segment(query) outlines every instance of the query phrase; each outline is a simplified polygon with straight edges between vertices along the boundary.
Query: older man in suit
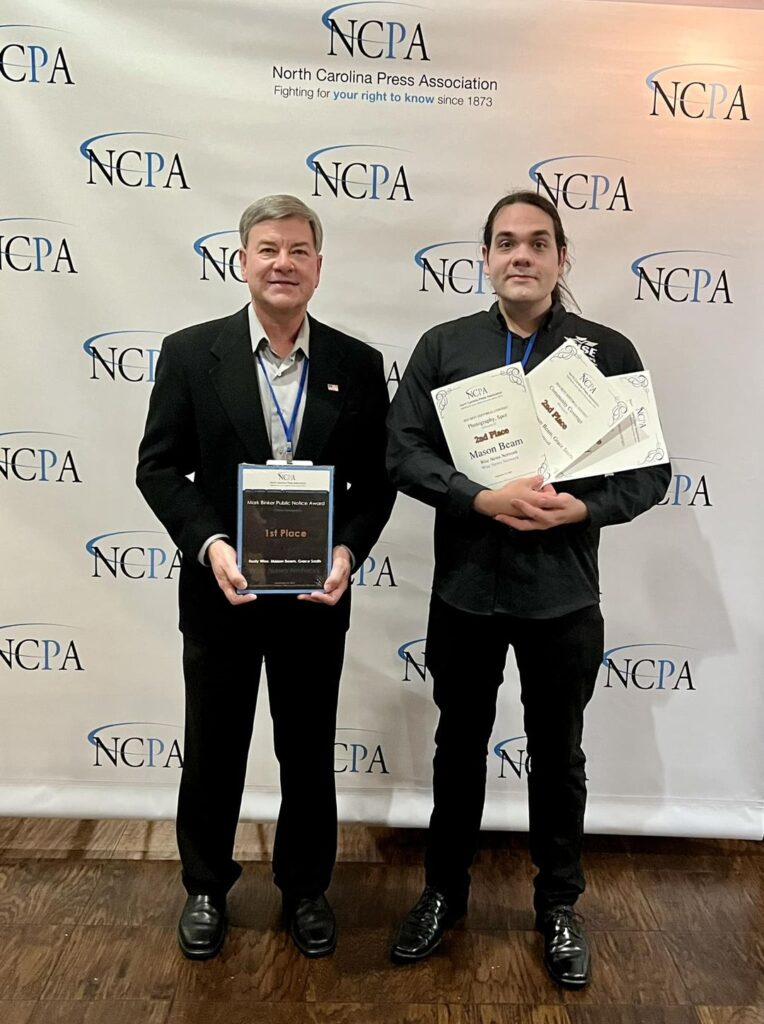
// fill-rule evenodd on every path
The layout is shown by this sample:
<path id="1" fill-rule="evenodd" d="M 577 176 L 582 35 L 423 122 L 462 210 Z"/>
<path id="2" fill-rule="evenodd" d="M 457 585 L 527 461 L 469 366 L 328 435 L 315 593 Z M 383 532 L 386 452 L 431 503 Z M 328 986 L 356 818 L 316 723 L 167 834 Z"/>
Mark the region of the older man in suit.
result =
<path id="1" fill-rule="evenodd" d="M 274 882 L 282 891 L 286 924 L 299 951 L 312 958 L 332 953 L 337 942 L 334 916 L 325 896 L 335 860 L 337 815 L 334 780 L 334 745 L 338 692 L 350 606 L 349 580 L 352 567 L 365 559 L 388 518 L 395 498 L 384 469 L 387 392 L 381 355 L 365 344 L 316 321 L 306 311 L 320 278 L 322 230 L 317 214 L 295 197 L 282 195 L 258 199 L 242 214 L 240 264 L 253 301 L 232 316 L 186 328 L 164 340 L 136 470 L 138 487 L 183 554 L 179 594 L 186 700 L 184 763 L 178 803 L 177 834 L 187 898 L 177 930 L 181 951 L 192 960 L 212 957 L 220 951 L 226 935 L 226 894 L 241 873 L 233 853 L 261 668 L 265 666 L 282 797 L 273 853 Z M 237 464 L 292 458 L 334 466 L 333 565 L 321 591 L 302 596 L 238 594 L 245 586 L 232 544 L 236 530 Z M 311 771 L 305 772 L 302 757 L 309 753 Z"/>

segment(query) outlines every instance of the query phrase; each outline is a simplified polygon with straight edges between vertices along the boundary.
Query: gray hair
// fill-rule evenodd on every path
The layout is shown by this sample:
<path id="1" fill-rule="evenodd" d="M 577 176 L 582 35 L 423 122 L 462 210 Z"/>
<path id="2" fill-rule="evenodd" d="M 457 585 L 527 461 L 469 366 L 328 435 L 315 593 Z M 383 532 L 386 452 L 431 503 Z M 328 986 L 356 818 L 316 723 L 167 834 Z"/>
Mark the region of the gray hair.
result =
<path id="1" fill-rule="evenodd" d="M 260 198 L 248 206 L 242 214 L 239 225 L 239 230 L 242 246 L 246 248 L 249 231 L 256 224 L 264 221 L 283 219 L 290 217 L 298 217 L 308 221 L 312 230 L 316 251 L 321 252 L 323 237 L 323 229 L 318 215 L 309 207 L 298 198 L 288 194 L 279 194 Z"/>

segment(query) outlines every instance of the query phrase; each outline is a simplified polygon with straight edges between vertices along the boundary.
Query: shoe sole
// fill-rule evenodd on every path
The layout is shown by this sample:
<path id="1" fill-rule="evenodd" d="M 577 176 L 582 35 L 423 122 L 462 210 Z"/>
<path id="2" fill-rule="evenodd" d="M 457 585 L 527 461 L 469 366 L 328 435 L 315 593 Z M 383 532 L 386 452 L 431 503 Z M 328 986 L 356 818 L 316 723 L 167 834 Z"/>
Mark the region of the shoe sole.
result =
<path id="1" fill-rule="evenodd" d="M 297 941 L 297 937 L 292 929 L 292 924 L 289 920 L 287 914 L 284 914 L 282 919 L 288 936 L 293 941 L 298 952 L 310 959 L 321 959 L 322 956 L 331 956 L 337 947 L 337 935 L 329 948 L 317 951 L 313 949 L 307 949 Z"/>
<path id="2" fill-rule="evenodd" d="M 318 951 L 309 951 L 297 944 L 293 936 L 290 936 L 296 948 L 301 955 L 309 959 L 319 959 L 333 954 L 336 949 L 336 944 L 329 949 Z"/>
<path id="3" fill-rule="evenodd" d="M 402 964 L 416 963 L 424 960 L 430 957 L 438 948 L 442 944 L 443 935 L 433 946 L 425 952 L 418 954 L 412 954 L 400 952 L 395 949 L 391 950 L 390 958 L 393 963 Z"/>
<path id="4" fill-rule="evenodd" d="M 586 978 L 579 980 L 564 980 L 556 976 L 545 959 L 544 965 L 550 978 L 557 984 L 564 988 L 576 990 L 583 988 L 589 984 L 591 979 L 590 973 Z"/>
<path id="5" fill-rule="evenodd" d="M 317 959 L 328 956 L 334 953 L 337 945 L 336 936 L 333 943 L 330 947 L 318 951 L 309 949 L 301 945 L 290 926 L 286 929 L 288 934 L 298 951 L 307 958 L 312 959 Z"/>
<path id="6" fill-rule="evenodd" d="M 177 936 L 179 947 L 185 958 L 192 960 L 206 960 L 211 959 L 219 954 L 225 942 L 226 936 L 226 931 L 223 935 L 215 947 L 209 950 L 205 950 L 201 951 L 185 946 L 179 932 Z"/>

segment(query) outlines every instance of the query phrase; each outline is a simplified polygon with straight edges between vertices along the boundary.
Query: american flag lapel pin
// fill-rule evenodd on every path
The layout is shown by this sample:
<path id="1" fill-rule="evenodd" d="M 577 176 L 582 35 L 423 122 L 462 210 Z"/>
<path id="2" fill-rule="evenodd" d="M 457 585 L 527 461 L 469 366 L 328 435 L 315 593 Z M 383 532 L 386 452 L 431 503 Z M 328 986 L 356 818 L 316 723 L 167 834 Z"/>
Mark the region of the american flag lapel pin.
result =
<path id="1" fill-rule="evenodd" d="M 339 391 L 339 387 L 337 384 L 329 383 L 327 385 L 327 389 L 330 391 L 337 392 Z"/>

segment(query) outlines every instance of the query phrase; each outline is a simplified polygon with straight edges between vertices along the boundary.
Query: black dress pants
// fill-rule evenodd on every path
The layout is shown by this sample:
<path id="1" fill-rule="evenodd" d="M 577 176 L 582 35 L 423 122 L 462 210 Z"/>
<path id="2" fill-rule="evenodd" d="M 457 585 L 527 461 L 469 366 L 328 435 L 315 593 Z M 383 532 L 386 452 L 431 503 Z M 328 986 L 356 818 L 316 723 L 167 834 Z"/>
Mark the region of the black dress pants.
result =
<path id="1" fill-rule="evenodd" d="M 488 745 L 495 718 L 497 696 L 509 646 L 514 648 L 520 679 L 529 764 L 528 785 L 531 859 L 538 869 L 534 882 L 534 905 L 538 912 L 559 904 L 573 904 L 584 888 L 581 854 L 586 793 L 585 757 L 581 747 L 584 709 L 592 695 L 604 648 L 602 615 L 596 605 L 553 619 L 522 619 L 500 614 L 486 616 L 460 611 L 432 595 L 426 647 L 426 662 L 433 678 L 435 702 L 440 711 L 433 768 L 433 811 L 430 823 L 425 864 L 427 883 L 457 902 L 467 899 L 470 879 L 469 870 L 477 849 L 485 795 Z"/>
<path id="2" fill-rule="evenodd" d="M 345 622 L 335 609 L 283 596 L 260 597 L 252 606 L 230 609 L 247 616 L 247 629 L 239 627 L 205 640 L 185 635 L 183 660 L 186 691 L 184 758 L 177 813 L 177 835 L 185 887 L 190 894 L 224 895 L 242 873 L 233 853 L 253 725 L 261 666 L 265 663 L 275 752 L 280 768 L 281 804 L 273 851 L 274 882 L 289 897 L 315 896 L 328 889 L 336 856 L 337 817 L 334 772 L 334 748 L 338 694 L 345 642 Z"/>

